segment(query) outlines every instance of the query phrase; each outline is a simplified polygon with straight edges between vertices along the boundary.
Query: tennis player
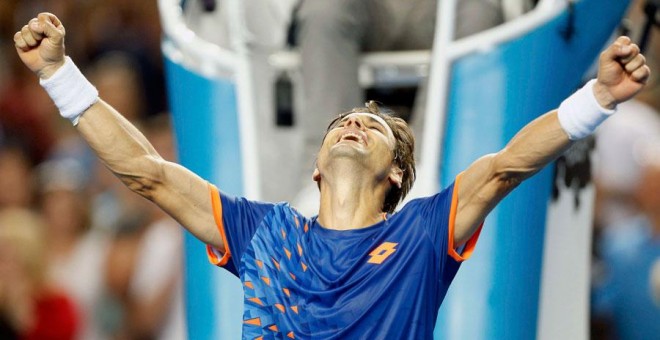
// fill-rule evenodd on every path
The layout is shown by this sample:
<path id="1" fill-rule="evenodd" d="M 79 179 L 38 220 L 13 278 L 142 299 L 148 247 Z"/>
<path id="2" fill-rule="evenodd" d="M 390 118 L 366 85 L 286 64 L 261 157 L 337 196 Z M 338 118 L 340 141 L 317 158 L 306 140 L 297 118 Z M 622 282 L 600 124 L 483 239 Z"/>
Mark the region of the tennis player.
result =
<path id="1" fill-rule="evenodd" d="M 414 139 L 406 123 L 381 112 L 374 103 L 341 115 L 332 122 L 321 145 L 313 178 L 318 184 L 321 198 L 319 215 L 311 218 L 302 215 L 285 203 L 277 204 L 252 201 L 225 193 L 182 166 L 163 160 L 141 133 L 115 110 L 98 97 L 98 93 L 64 52 L 65 28 L 55 15 L 42 13 L 25 25 L 14 37 L 17 53 L 26 66 L 35 73 L 63 116 L 70 120 L 108 168 L 132 190 L 157 204 L 208 246 L 208 256 L 213 263 L 223 267 L 241 279 L 245 294 L 243 338 L 248 339 L 353 339 L 358 338 L 431 339 L 440 304 L 461 263 L 472 254 L 485 216 L 511 191 L 560 155 L 575 141 L 590 135 L 602 121 L 615 112 L 617 104 L 630 99 L 642 89 L 651 72 L 638 48 L 628 37 L 620 37 L 600 55 L 598 76 L 563 102 L 558 109 L 545 114 L 528 124 L 499 152 L 483 156 L 458 175 L 453 184 L 433 196 L 413 200 L 395 213 L 395 208 L 408 192 L 415 178 Z"/>

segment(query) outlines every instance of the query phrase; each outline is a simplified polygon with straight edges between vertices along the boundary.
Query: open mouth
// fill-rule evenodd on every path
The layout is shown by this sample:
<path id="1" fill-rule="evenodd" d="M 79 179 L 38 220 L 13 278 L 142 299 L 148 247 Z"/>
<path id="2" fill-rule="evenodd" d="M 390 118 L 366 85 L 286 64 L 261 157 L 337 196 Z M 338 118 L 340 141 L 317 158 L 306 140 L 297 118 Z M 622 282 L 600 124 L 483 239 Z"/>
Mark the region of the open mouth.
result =
<path id="1" fill-rule="evenodd" d="M 364 139 L 363 138 L 363 137 L 356 133 L 351 132 L 347 132 L 340 136 L 340 137 L 337 141 L 337 143 L 344 141 L 350 141 L 355 142 L 361 144 L 366 144 Z"/>

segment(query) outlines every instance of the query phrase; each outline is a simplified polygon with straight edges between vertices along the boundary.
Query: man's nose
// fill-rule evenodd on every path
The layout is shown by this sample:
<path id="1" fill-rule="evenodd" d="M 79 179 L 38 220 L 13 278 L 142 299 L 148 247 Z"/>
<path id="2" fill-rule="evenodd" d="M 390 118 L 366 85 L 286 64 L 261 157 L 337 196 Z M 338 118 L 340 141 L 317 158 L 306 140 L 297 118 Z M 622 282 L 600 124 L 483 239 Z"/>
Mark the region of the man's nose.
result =
<path id="1" fill-rule="evenodd" d="M 360 117 L 356 116 L 353 116 L 349 117 L 346 123 L 346 126 L 354 126 L 359 129 L 363 128 L 364 126 L 363 122 L 361 121 Z"/>

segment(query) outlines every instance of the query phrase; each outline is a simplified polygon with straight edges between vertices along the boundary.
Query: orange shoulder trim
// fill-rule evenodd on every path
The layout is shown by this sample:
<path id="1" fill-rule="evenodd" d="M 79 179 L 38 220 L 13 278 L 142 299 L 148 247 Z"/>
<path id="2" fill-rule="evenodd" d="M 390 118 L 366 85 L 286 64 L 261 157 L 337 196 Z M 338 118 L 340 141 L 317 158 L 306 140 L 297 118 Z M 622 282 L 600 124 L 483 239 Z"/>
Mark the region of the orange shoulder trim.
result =
<path id="1" fill-rule="evenodd" d="M 464 261 L 470 258 L 474 250 L 483 226 L 483 222 L 466 243 L 461 255 L 457 252 L 454 246 L 454 227 L 458 205 L 458 190 L 462 173 L 456 177 L 452 196 L 452 200 L 449 219 L 448 253 L 452 258 L 458 262 Z"/>
<path id="2" fill-rule="evenodd" d="M 222 216 L 222 204 L 218 190 L 212 183 L 208 183 L 209 192 L 211 197 L 212 206 L 214 219 L 218 230 L 221 236 L 225 249 L 224 255 L 218 250 L 207 244 L 207 253 L 209 261 L 216 266 L 222 266 L 226 265 L 231 257 L 231 253 L 225 231 Z"/>

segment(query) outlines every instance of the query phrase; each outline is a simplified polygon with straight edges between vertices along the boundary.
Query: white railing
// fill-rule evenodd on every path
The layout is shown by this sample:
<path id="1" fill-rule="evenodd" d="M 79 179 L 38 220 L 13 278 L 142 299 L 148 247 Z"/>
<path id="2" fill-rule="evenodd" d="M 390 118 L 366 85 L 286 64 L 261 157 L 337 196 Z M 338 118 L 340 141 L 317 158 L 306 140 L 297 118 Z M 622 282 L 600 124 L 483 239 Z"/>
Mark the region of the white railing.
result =
<path id="1" fill-rule="evenodd" d="M 236 53 L 205 40 L 200 37 L 186 25 L 180 0 L 159 0 L 158 2 L 162 28 L 166 41 L 167 54 L 175 58 L 174 60 L 205 75 L 213 75 L 235 69 L 237 61 L 237 57 Z"/>

